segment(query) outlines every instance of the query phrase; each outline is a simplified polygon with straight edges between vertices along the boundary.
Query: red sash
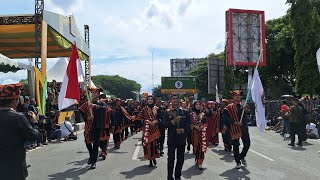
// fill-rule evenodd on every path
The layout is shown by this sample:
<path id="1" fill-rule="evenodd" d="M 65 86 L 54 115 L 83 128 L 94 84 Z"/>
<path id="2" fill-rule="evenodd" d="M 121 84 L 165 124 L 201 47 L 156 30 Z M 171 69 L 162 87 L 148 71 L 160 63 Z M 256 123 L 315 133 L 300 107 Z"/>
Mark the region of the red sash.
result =
<path id="1" fill-rule="evenodd" d="M 231 118 L 236 122 L 240 122 L 239 118 L 237 114 L 237 109 L 235 104 L 233 103 L 225 107 L 225 110 L 227 110 Z M 232 124 L 231 127 L 230 133 L 231 135 L 231 139 L 233 140 L 241 138 L 242 136 L 241 126 Z"/>

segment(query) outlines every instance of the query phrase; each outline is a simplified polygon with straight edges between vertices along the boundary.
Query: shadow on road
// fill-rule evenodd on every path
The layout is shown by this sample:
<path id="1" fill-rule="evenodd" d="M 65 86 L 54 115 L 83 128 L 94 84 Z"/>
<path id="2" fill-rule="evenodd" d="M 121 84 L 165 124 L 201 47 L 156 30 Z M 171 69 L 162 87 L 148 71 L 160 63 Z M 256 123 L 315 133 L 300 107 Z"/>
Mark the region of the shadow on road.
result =
<path id="1" fill-rule="evenodd" d="M 225 177 L 227 178 L 225 179 L 234 180 L 238 180 L 242 179 L 241 180 L 245 179 L 246 180 L 250 180 L 250 178 L 246 176 L 251 173 L 245 168 L 247 167 L 241 167 L 241 169 L 239 170 L 234 168 L 226 171 L 224 173 L 220 174 L 220 176 Z"/>
<path id="2" fill-rule="evenodd" d="M 195 155 L 190 152 L 186 152 L 188 153 L 185 153 L 184 159 L 186 160 L 191 159 L 195 159 Z"/>
<path id="3" fill-rule="evenodd" d="M 76 166 L 81 166 L 87 163 L 88 159 L 87 157 L 86 159 L 85 159 L 78 161 L 74 161 L 67 164 L 67 165 L 74 164 Z"/>
<path id="4" fill-rule="evenodd" d="M 306 149 L 306 148 L 298 146 L 299 147 L 294 146 L 296 147 L 291 147 L 291 149 L 299 151 L 305 151 Z"/>
<path id="5" fill-rule="evenodd" d="M 234 161 L 234 157 L 232 156 L 231 152 L 227 152 L 223 150 L 220 150 L 212 149 L 213 152 L 221 156 L 222 156 L 224 157 L 220 158 L 220 160 L 224 160 L 226 162 L 232 162 Z"/>
<path id="6" fill-rule="evenodd" d="M 148 165 L 145 165 L 137 167 L 130 171 L 124 172 L 120 172 L 120 174 L 125 175 L 126 180 L 127 179 L 131 179 L 137 176 L 139 176 L 151 173 L 156 167 L 149 167 Z"/>
<path id="7" fill-rule="evenodd" d="M 80 177 L 78 176 L 85 174 L 88 170 L 89 172 L 89 168 L 87 167 L 83 168 L 73 168 L 68 170 L 64 172 L 61 172 L 54 174 L 49 175 L 48 178 L 50 180 L 64 180 L 69 179 L 76 180 L 80 180 Z"/>
<path id="8" fill-rule="evenodd" d="M 303 142 L 303 146 L 310 146 L 314 145 L 314 144 L 307 142 Z"/>
<path id="9" fill-rule="evenodd" d="M 124 154 L 129 152 L 122 152 L 116 151 L 119 149 L 113 148 L 109 149 L 108 148 L 108 153 L 119 154 Z"/>
<path id="10" fill-rule="evenodd" d="M 198 176 L 202 174 L 203 172 L 203 170 L 201 170 L 197 167 L 199 166 L 193 165 L 195 166 L 192 166 L 186 170 L 182 172 L 182 176 L 187 179 L 189 179 L 193 177 L 194 178 L 196 178 L 192 176 Z"/>
<path id="11" fill-rule="evenodd" d="M 84 154 L 89 154 L 89 152 L 87 151 L 79 151 L 76 153 L 81 154 L 83 153 Z"/>

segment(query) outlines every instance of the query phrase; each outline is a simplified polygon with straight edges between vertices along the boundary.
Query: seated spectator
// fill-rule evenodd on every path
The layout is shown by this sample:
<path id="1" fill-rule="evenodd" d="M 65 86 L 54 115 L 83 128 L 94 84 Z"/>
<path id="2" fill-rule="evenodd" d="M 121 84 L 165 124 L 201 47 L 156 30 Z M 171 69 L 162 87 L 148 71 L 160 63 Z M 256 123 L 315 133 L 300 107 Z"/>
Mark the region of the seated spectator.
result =
<path id="1" fill-rule="evenodd" d="M 60 129 L 62 133 L 61 136 L 63 138 L 66 140 L 72 139 L 70 140 L 75 140 L 78 138 L 73 134 L 74 128 L 71 123 L 70 121 L 71 119 L 68 115 L 66 118 L 65 116 L 65 121 L 61 124 Z"/>
<path id="2" fill-rule="evenodd" d="M 40 134 L 40 143 L 43 145 L 47 145 L 46 141 L 47 139 L 47 133 L 45 129 L 45 124 L 47 123 L 46 121 L 46 117 L 43 115 L 39 115 L 38 126 L 38 130 Z"/>
<path id="3" fill-rule="evenodd" d="M 36 102 L 34 98 L 32 99 L 31 99 L 30 103 L 27 109 L 29 111 L 31 111 L 35 113 L 36 114 L 38 114 L 36 107 Z"/>
<path id="4" fill-rule="evenodd" d="M 26 96 L 24 99 L 24 103 L 21 105 L 17 107 L 17 111 L 22 113 L 26 115 L 28 110 L 28 106 L 30 105 L 30 101 L 29 97 Z"/>
<path id="5" fill-rule="evenodd" d="M 317 130 L 316 124 L 313 123 L 313 121 L 310 121 L 306 126 L 307 136 L 308 138 L 313 139 L 318 139 L 319 137 L 318 128 Z"/>
<path id="6" fill-rule="evenodd" d="M 51 142 L 51 141 L 56 139 L 59 144 L 61 142 L 62 132 L 60 128 L 57 123 L 57 118 L 55 114 L 55 112 L 51 111 L 49 114 L 49 118 L 50 118 L 47 122 L 45 126 L 45 129 L 47 133 L 48 141 Z"/>

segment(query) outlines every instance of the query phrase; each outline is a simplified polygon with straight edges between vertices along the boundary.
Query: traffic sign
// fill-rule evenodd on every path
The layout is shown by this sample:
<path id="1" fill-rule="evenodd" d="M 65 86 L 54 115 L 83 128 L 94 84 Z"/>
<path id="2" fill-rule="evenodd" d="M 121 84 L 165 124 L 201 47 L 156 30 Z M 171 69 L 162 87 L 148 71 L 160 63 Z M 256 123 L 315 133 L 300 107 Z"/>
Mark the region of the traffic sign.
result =
<path id="1" fill-rule="evenodd" d="M 161 80 L 161 94 L 173 94 L 171 93 L 178 94 L 196 94 L 196 82 L 195 77 L 162 77 Z"/>

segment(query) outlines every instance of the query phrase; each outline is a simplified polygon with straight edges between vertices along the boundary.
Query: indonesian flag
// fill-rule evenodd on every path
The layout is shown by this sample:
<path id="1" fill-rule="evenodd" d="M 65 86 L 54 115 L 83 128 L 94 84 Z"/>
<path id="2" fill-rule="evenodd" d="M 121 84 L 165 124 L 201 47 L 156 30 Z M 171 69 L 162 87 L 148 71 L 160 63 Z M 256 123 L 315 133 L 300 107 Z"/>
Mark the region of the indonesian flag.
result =
<path id="1" fill-rule="evenodd" d="M 73 44 L 72 51 L 67 69 L 61 88 L 58 99 L 58 106 L 59 110 L 61 110 L 80 102 L 80 93 L 78 80 L 78 76 L 83 74 L 81 66 L 81 63 L 78 54 L 77 48 L 75 44 Z"/>
<path id="2" fill-rule="evenodd" d="M 257 126 L 260 131 L 260 132 L 264 132 L 266 126 L 265 111 L 265 107 L 263 103 L 264 95 L 264 91 L 263 86 L 260 79 L 258 70 L 256 69 L 255 69 L 252 83 L 251 92 L 252 98 L 255 104 L 255 110 L 256 122 Z"/>

